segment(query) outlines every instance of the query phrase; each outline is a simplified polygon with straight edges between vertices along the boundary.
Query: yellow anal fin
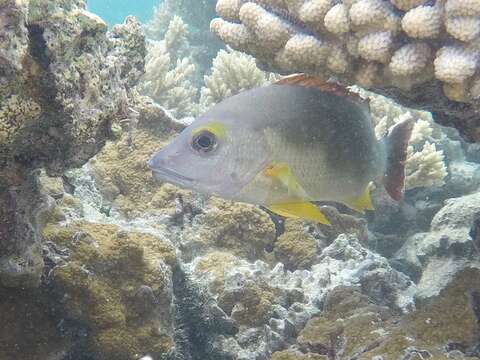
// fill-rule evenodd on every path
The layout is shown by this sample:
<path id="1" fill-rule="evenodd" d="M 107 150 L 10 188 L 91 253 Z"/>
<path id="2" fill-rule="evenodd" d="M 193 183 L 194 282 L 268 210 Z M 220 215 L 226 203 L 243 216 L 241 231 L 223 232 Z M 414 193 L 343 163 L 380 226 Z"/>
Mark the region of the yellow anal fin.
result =
<path id="1" fill-rule="evenodd" d="M 277 214 L 286 217 L 295 218 L 299 218 L 316 222 L 327 225 L 331 225 L 329 221 L 321 211 L 313 204 L 309 202 L 299 202 L 295 203 L 289 203 L 273 204 L 268 207 L 268 209 Z"/>
<path id="2" fill-rule="evenodd" d="M 370 188 L 368 185 L 363 193 L 363 194 L 355 198 L 349 199 L 350 200 L 344 202 L 344 204 L 350 208 L 363 214 L 365 209 L 366 210 L 374 210 L 370 195 Z"/>

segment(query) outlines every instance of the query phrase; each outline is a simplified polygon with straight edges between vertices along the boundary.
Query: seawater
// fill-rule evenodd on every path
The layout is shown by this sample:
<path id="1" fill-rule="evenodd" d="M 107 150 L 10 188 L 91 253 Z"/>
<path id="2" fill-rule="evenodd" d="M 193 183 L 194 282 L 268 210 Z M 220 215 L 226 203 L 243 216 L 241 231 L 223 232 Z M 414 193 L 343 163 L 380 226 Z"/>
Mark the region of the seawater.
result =
<path id="1" fill-rule="evenodd" d="M 143 23 L 149 20 L 152 16 L 152 9 L 159 4 L 159 0 L 89 0 L 87 4 L 87 9 L 93 13 L 97 14 L 111 26 L 115 24 L 122 23 L 127 16 L 134 15 Z"/>

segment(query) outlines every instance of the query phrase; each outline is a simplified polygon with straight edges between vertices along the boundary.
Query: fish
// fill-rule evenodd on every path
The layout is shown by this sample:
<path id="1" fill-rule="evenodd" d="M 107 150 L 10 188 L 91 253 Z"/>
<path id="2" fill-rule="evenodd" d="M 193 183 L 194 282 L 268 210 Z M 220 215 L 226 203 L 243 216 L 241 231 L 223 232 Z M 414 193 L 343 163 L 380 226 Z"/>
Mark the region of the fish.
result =
<path id="1" fill-rule="evenodd" d="M 382 183 L 392 198 L 398 201 L 403 198 L 407 147 L 414 121 L 407 120 L 395 126 L 385 138 L 377 141 L 367 99 L 337 84 L 326 82 L 305 74 L 294 74 L 269 85 L 248 90 L 223 100 L 199 116 L 172 141 L 153 155 L 147 164 L 156 179 L 206 194 L 236 201 L 260 205 L 281 216 L 302 219 L 328 225 L 329 221 L 314 202 L 329 201 L 341 203 L 360 213 L 374 209 L 369 190 L 372 182 Z"/>

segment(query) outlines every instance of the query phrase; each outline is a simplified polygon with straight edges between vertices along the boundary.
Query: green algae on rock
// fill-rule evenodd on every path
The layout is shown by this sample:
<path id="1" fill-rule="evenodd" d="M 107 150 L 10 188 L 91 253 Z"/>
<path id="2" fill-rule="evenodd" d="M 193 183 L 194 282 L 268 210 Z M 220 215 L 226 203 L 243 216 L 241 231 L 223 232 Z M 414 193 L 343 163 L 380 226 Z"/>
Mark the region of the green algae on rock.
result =
<path id="1" fill-rule="evenodd" d="M 310 320 L 297 339 L 300 348 L 305 351 L 343 358 L 367 360 L 379 358 L 391 360 L 410 358 L 408 354 L 422 353 L 429 359 L 447 359 L 449 351 L 461 349 L 467 354 L 477 346 L 480 333 L 477 310 L 479 300 L 474 296 L 480 291 L 480 270 L 471 268 L 458 273 L 455 277 L 438 296 L 417 302 L 417 309 L 406 315 L 400 316 L 387 308 L 371 304 L 371 300 L 360 294 L 358 290 L 346 288 L 336 288 L 326 301 L 324 314 Z"/>
<path id="2" fill-rule="evenodd" d="M 59 300 L 58 308 L 65 318 L 82 324 L 88 327 L 88 349 L 100 359 L 135 359 L 141 354 L 165 354 L 173 347 L 173 339 L 172 268 L 176 262 L 175 249 L 170 245 L 151 235 L 124 231 L 113 225 L 105 225 L 82 222 L 78 222 L 65 226 L 49 224 L 43 232 L 46 239 L 70 254 L 64 265 L 54 268 L 51 277 L 51 284 Z"/>
<path id="3" fill-rule="evenodd" d="M 128 217 L 138 216 L 148 210 L 172 207 L 173 202 L 167 203 L 162 201 L 159 192 L 169 191 L 170 186 L 162 190 L 161 184 L 155 182 L 147 165 L 147 161 L 153 152 L 182 128 L 180 124 L 172 122 L 172 118 L 168 116 L 163 108 L 153 103 L 147 98 L 137 96 L 134 101 L 136 112 L 138 109 L 138 115 L 135 120 L 125 119 L 122 125 L 124 129 L 115 141 L 108 142 L 102 151 L 91 162 L 92 172 L 100 191 L 104 197 Z M 136 121 L 135 125 L 127 123 Z"/>
<path id="4" fill-rule="evenodd" d="M 300 220 L 294 220 L 286 219 L 284 226 L 284 233 L 277 238 L 274 245 L 274 254 L 277 260 L 283 263 L 289 270 L 309 268 L 313 264 L 317 257 L 317 242 L 313 236 L 306 231 L 304 222 Z"/>
<path id="5" fill-rule="evenodd" d="M 236 290 L 223 292 L 220 296 L 218 301 L 221 308 L 241 325 L 254 327 L 259 326 L 267 322 L 272 315 L 272 306 L 276 300 L 276 290 L 265 283 L 256 283 L 249 281 L 243 288 Z"/>
<path id="6" fill-rule="evenodd" d="M 212 251 L 199 259 L 194 268 L 195 273 L 203 277 L 207 280 L 210 291 L 214 293 L 221 293 L 224 291 L 225 273 L 227 269 L 232 268 L 238 265 L 238 258 L 229 252 Z"/>
<path id="7" fill-rule="evenodd" d="M 242 203 L 234 203 L 211 197 L 203 213 L 195 217 L 192 225 L 186 228 L 182 238 L 182 247 L 184 259 L 190 259 L 193 255 L 198 256 L 213 250 L 227 251 L 241 258 L 252 260 L 261 259 L 266 256 L 265 247 L 272 244 L 276 238 L 275 226 L 269 215 L 264 211 L 255 206 Z"/>
<path id="8" fill-rule="evenodd" d="M 300 352 L 294 351 L 285 350 L 283 351 L 279 351 L 272 354 L 272 356 L 271 360 L 325 360 L 329 359 L 327 357 L 323 355 L 313 354 L 304 354 Z"/>

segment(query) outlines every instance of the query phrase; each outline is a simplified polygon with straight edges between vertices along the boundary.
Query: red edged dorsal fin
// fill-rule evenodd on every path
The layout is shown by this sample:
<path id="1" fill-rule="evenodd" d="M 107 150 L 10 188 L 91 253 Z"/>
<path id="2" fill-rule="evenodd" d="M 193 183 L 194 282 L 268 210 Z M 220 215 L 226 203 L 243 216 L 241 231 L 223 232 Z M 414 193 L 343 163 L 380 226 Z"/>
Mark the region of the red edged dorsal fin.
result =
<path id="1" fill-rule="evenodd" d="M 303 73 L 287 76 L 274 83 L 274 85 L 288 85 L 308 87 L 315 87 L 324 92 L 333 94 L 338 96 L 343 97 L 354 102 L 362 105 L 366 105 L 369 111 L 369 100 L 360 96 L 360 95 L 347 89 L 347 88 L 339 84 L 335 83 L 326 82 L 318 78 Z"/>

